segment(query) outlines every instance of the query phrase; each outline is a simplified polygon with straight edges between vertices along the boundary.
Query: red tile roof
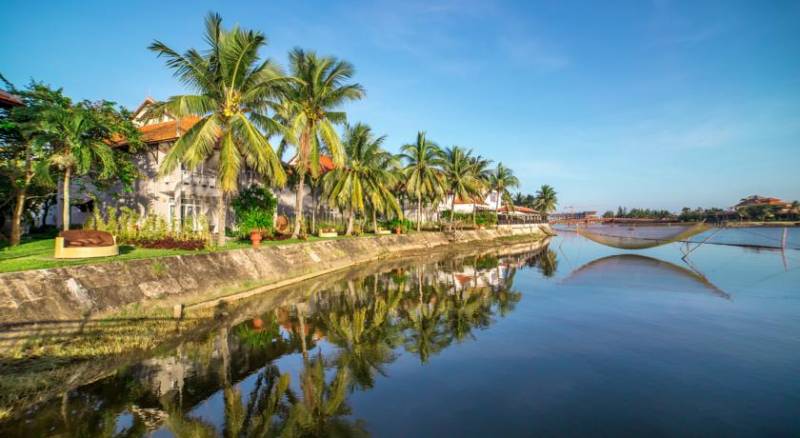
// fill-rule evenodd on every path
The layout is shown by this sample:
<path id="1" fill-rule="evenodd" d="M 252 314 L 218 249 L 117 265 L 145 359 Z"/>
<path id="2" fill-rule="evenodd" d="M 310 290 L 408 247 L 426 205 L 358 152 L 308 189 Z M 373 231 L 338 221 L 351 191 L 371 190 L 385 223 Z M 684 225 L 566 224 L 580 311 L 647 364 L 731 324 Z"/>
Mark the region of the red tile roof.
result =
<path id="1" fill-rule="evenodd" d="M 142 140 L 146 143 L 156 143 L 175 140 L 181 136 L 201 119 L 195 116 L 188 116 L 178 120 L 174 120 L 142 126 L 139 129 L 142 135 Z M 111 138 L 116 146 L 122 146 L 126 144 L 126 141 L 120 137 Z"/>
<path id="2" fill-rule="evenodd" d="M 15 106 L 22 106 L 23 104 L 22 100 L 18 96 L 14 95 L 0 89 L 0 107 L 5 108 L 9 108 Z"/>
<path id="3" fill-rule="evenodd" d="M 525 214 L 539 214 L 541 213 L 533 209 L 521 206 L 514 206 L 513 211 L 514 212 Z M 504 213 L 504 212 L 508 212 L 508 208 L 507 206 L 503 206 L 497 211 Z"/>
<path id="4" fill-rule="evenodd" d="M 150 143 L 173 140 L 177 139 L 187 131 L 201 119 L 195 116 L 188 116 L 178 120 L 174 120 L 165 122 L 147 125 L 141 127 L 142 138 L 145 142 Z"/>
<path id="5" fill-rule="evenodd" d="M 320 155 L 320 169 L 322 173 L 325 173 L 332 170 L 336 167 L 332 157 L 325 155 Z M 294 167 L 297 160 L 295 155 L 288 163 L 289 165 Z"/>
<path id="6" fill-rule="evenodd" d="M 457 197 L 454 201 L 455 206 L 456 205 L 462 205 L 483 204 L 483 200 L 479 197 L 475 197 L 471 200 L 467 199 L 467 200 L 460 198 L 462 197 Z"/>

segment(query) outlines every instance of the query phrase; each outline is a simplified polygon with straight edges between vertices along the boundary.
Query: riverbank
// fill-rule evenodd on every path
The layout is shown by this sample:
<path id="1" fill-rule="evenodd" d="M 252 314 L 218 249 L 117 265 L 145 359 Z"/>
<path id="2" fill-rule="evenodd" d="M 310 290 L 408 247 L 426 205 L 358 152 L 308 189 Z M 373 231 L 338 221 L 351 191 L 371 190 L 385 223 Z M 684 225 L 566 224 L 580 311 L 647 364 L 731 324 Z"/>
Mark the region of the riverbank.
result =
<path id="1" fill-rule="evenodd" d="M 0 274 L 0 323 L 83 319 L 88 316 L 110 311 L 127 305 L 156 299 L 173 298 L 188 305 L 207 298 L 210 292 L 272 286 L 277 287 L 372 261 L 416 253 L 421 254 L 434 248 L 457 244 L 464 244 L 508 238 L 541 239 L 553 232 L 546 224 L 527 228 L 466 231 L 451 233 L 432 232 L 280 245 L 259 249 L 243 249 L 220 252 L 139 260 Z"/>
<path id="2" fill-rule="evenodd" d="M 444 245 L 424 251 L 399 253 L 391 258 L 378 259 L 325 275 L 297 282 L 289 286 L 245 298 L 226 295 L 224 306 L 196 306 L 188 308 L 185 317 L 177 322 L 169 317 L 173 297 L 149 300 L 146 306 L 134 304 L 98 315 L 96 319 L 7 326 L 5 332 L 0 332 L 0 390 L 0 424 L 9 417 L 19 417 L 32 406 L 58 396 L 73 389 L 115 374 L 128 365 L 156 357 L 185 343 L 203 339 L 211 332 L 218 329 L 231 329 L 244 321 L 286 305 L 301 305 L 316 293 L 336 284 L 391 272 L 400 274 L 422 264 L 455 263 L 459 260 L 480 260 L 490 265 L 502 258 L 519 254 L 534 255 L 546 250 L 549 240 L 531 235 L 518 235 L 451 245 Z M 196 299 L 216 300 L 214 293 Z"/>

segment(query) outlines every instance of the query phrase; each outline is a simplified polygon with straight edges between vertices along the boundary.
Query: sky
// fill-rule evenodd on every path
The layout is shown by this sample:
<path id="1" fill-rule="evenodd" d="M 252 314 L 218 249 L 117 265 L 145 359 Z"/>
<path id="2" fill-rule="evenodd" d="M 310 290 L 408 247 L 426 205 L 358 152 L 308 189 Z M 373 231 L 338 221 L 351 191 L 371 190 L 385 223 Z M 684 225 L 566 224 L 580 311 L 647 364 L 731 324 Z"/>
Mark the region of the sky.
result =
<path id="1" fill-rule="evenodd" d="M 375 132 L 387 135 L 386 147 L 393 151 L 413 140 L 420 129 L 441 146 L 460 145 L 511 167 L 521 181 L 520 191 L 533 194 L 542 184 L 552 184 L 558 193 L 560 211 L 605 210 L 620 206 L 677 210 L 685 206 L 728 207 L 751 193 L 800 200 L 800 1 L 548 1 L 487 1 L 423 0 L 389 1 L 125 1 L 3 1 L 4 21 L 0 34 L 0 72 L 18 86 L 35 79 L 61 88 L 74 99 L 109 99 L 133 110 L 147 95 L 160 99 L 187 92 L 160 59 L 145 48 L 157 38 L 178 51 L 203 47 L 203 19 L 210 10 L 221 13 L 224 26 L 238 25 L 263 32 L 270 42 L 261 54 L 286 66 L 288 50 L 299 47 L 342 58 L 356 65 L 356 80 L 366 88 L 367 98 L 344 106 L 350 122 L 367 122 Z"/>

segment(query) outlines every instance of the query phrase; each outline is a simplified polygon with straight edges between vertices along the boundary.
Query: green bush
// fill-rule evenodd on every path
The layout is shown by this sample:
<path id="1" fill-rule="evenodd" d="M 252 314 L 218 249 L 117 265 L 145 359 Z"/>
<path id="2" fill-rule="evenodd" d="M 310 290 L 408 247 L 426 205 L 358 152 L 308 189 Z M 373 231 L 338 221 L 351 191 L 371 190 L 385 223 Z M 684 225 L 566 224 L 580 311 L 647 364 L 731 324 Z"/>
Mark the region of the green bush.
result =
<path id="1" fill-rule="evenodd" d="M 233 199 L 231 204 L 236 215 L 237 220 L 238 234 L 242 237 L 246 237 L 254 230 L 259 230 L 267 232 L 271 232 L 273 227 L 273 218 L 277 204 L 277 200 L 268 189 L 254 185 L 240 191 L 237 197 Z"/>
<path id="2" fill-rule="evenodd" d="M 497 221 L 496 214 L 491 211 L 480 211 L 475 214 L 475 225 L 491 226 L 496 225 Z M 472 224 L 473 218 L 472 213 L 467 213 L 455 212 L 453 220 L 468 224 Z M 450 219 L 450 210 L 441 212 L 440 217 L 443 222 L 448 222 Z"/>
<path id="3" fill-rule="evenodd" d="M 379 225 L 393 232 L 397 227 L 401 228 L 403 232 L 407 232 L 415 228 L 415 223 L 407 219 L 399 220 L 401 219 L 395 218 L 389 221 L 380 223 Z"/>
<path id="4" fill-rule="evenodd" d="M 82 228 L 109 232 L 115 236 L 118 243 L 140 244 L 164 241 L 177 242 L 199 242 L 193 246 L 203 246 L 210 236 L 210 230 L 208 220 L 204 215 L 200 215 L 193 221 L 188 219 L 181 225 L 176 218 L 171 225 L 162 217 L 150 211 L 143 221 L 132 209 L 125 207 L 119 209 L 112 207 L 107 208 L 104 216 L 96 206 L 92 214 L 84 224 Z"/>

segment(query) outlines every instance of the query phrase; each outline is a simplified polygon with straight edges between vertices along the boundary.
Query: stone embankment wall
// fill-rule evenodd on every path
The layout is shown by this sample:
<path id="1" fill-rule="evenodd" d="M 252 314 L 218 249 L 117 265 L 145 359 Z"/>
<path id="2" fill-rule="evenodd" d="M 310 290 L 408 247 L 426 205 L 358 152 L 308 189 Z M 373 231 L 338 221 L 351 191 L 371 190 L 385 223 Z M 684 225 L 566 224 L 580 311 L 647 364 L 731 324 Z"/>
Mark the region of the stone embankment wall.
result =
<path id="1" fill-rule="evenodd" d="M 204 254 L 169 257 L 0 274 L 0 323 L 74 319 L 93 313 L 113 309 L 127 304 L 168 296 L 188 295 L 253 282 L 266 283 L 305 279 L 312 275 L 325 273 L 382 258 L 454 244 L 484 241 L 521 234 L 553 234 L 548 225 L 541 225 L 524 231 L 507 229 L 466 231 L 452 233 L 425 233 L 324 241 L 273 246 L 260 249 L 243 249 Z"/>

